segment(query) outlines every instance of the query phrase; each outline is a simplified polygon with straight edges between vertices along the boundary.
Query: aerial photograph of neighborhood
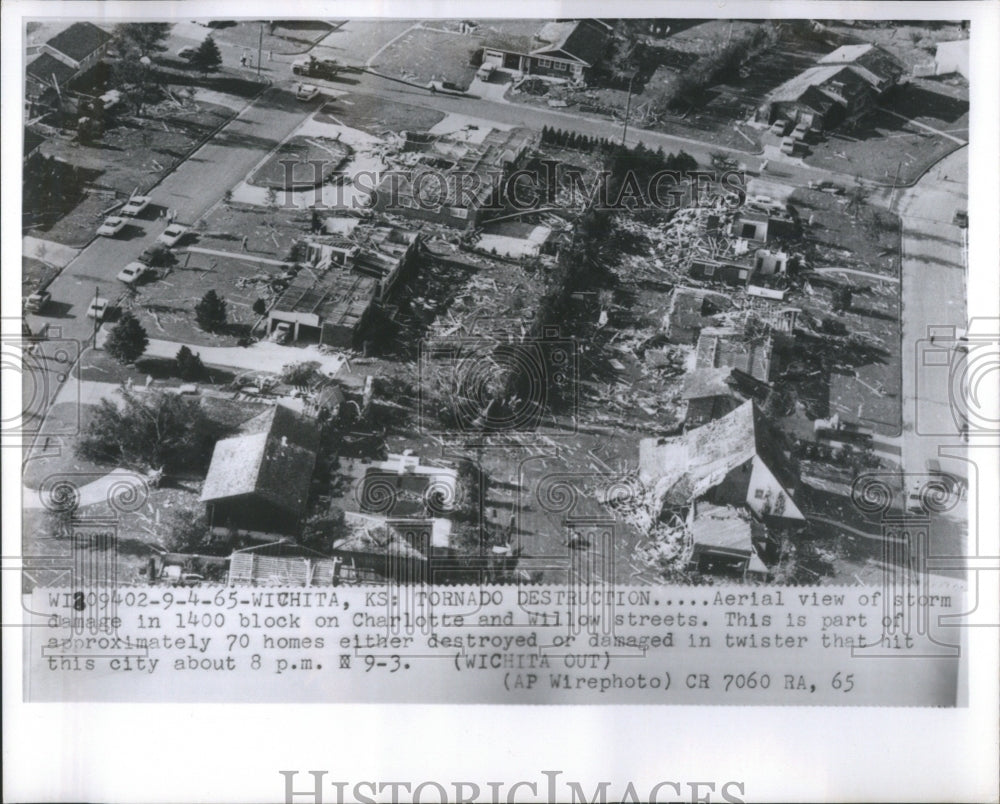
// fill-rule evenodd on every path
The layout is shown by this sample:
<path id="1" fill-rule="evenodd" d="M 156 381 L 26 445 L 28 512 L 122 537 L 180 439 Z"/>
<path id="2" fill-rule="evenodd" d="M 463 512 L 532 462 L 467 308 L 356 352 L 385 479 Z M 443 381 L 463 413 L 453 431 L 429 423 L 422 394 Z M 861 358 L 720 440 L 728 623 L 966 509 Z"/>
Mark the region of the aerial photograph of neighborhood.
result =
<path id="1" fill-rule="evenodd" d="M 970 25 L 962 22 L 795 19 L 212 19 L 130 22 L 43 18 L 24 27 L 22 250 L 24 590 L 65 585 L 70 574 L 120 586 L 324 586 L 380 583 L 485 584 L 874 584 L 890 566 L 960 579 L 961 569 L 927 567 L 926 555 L 961 556 L 968 537 L 966 446 L 978 420 L 962 390 L 977 343 L 967 312 L 968 179 Z"/>

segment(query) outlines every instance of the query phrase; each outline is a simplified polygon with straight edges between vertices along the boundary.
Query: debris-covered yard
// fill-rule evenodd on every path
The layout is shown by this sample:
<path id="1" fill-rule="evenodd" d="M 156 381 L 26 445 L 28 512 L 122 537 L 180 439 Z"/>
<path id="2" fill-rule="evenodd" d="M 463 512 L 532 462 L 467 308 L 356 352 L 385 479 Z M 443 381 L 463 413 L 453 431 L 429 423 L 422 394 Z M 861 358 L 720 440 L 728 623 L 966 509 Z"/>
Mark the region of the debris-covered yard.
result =
<path id="1" fill-rule="evenodd" d="M 378 55 L 371 67 L 379 72 L 423 85 L 433 80 L 450 82 L 464 89 L 471 83 L 476 68 L 471 63 L 474 55 L 481 46 L 479 39 L 462 33 L 420 27 L 416 27 L 394 41 Z"/>

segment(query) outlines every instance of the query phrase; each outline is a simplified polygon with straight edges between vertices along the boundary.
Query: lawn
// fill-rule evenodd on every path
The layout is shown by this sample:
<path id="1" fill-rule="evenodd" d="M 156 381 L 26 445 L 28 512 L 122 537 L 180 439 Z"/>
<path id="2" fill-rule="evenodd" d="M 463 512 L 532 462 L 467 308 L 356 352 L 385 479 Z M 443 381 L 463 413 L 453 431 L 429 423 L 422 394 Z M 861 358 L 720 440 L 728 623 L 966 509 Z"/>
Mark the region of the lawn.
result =
<path id="1" fill-rule="evenodd" d="M 184 251 L 178 264 L 160 279 L 141 285 L 135 294 L 124 297 L 121 307 L 135 314 L 151 338 L 187 343 L 191 346 L 233 346 L 240 337 L 249 336 L 251 327 L 261 318 L 251 309 L 257 298 L 269 298 L 273 280 L 284 271 L 279 267 L 240 259 L 238 253 L 232 258 Z M 195 307 L 208 289 L 214 289 L 227 303 L 227 325 L 219 332 L 212 333 L 202 330 L 195 322 Z M 228 248 L 237 253 L 239 249 L 228 243 Z"/>
<path id="2" fill-rule="evenodd" d="M 265 54 L 270 51 L 276 54 L 293 55 L 307 52 L 316 44 L 336 29 L 339 23 L 325 21 L 324 20 L 273 20 L 265 22 L 252 21 L 230 22 L 218 22 L 205 29 L 206 35 L 211 34 L 217 41 L 243 47 L 256 60 L 259 45 Z"/>
<path id="3" fill-rule="evenodd" d="M 415 28 L 396 40 L 378 55 L 373 67 L 376 71 L 424 85 L 433 80 L 452 82 L 463 89 L 469 86 L 477 69 L 470 63 L 474 53 L 481 48 L 480 39 L 469 35 L 421 28 Z"/>
<path id="4" fill-rule="evenodd" d="M 97 382 L 117 384 L 131 382 L 137 386 L 145 386 L 148 379 L 152 379 L 151 386 L 158 388 L 174 388 L 191 381 L 179 378 L 174 361 L 163 358 L 141 358 L 131 365 L 123 365 L 102 350 L 91 349 L 86 351 L 74 370 L 74 375 L 86 382 Z M 235 376 L 232 372 L 208 365 L 196 382 L 217 386 L 223 386 L 233 382 Z"/>
<path id="5" fill-rule="evenodd" d="M 381 135 L 387 131 L 398 133 L 402 131 L 425 132 L 444 119 L 445 114 L 436 110 L 393 102 L 385 99 L 369 95 L 345 95 L 337 98 L 337 103 L 317 113 L 315 119 L 320 122 L 334 123 L 361 130 L 374 135 Z"/>
<path id="6" fill-rule="evenodd" d="M 278 191 L 292 187 L 296 188 L 311 187 L 325 183 L 330 177 L 350 156 L 352 149 L 346 144 L 326 138 L 295 136 L 285 142 L 269 156 L 266 162 L 247 179 L 251 184 L 273 188 Z"/>

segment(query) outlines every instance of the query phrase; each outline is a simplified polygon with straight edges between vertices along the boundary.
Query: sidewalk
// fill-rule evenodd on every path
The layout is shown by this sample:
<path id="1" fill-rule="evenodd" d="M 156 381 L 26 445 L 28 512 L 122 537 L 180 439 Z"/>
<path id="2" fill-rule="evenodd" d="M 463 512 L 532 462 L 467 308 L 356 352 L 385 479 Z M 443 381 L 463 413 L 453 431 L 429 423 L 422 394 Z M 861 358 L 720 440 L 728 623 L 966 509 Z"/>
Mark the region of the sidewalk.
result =
<path id="1" fill-rule="evenodd" d="M 115 498 L 145 495 L 146 481 L 135 472 L 121 468 L 112 470 L 106 475 L 76 489 L 79 508 L 110 501 L 108 496 Z M 38 490 L 23 487 L 22 504 L 24 509 L 43 509 L 47 508 L 41 494 Z"/>
<path id="2" fill-rule="evenodd" d="M 199 354 L 204 364 L 247 371 L 258 371 L 279 373 L 285 365 L 307 361 L 314 361 L 320 364 L 320 370 L 332 375 L 337 373 L 347 360 L 343 354 L 324 354 L 315 346 L 299 347 L 282 345 L 267 341 L 262 341 L 246 347 L 212 347 L 188 345 L 193 352 Z M 183 344 L 178 342 L 150 339 L 143 356 L 173 359 Z M 98 348 L 102 348 L 108 332 L 107 328 L 102 328 L 98 336 Z"/>
<path id="3" fill-rule="evenodd" d="M 57 267 L 63 268 L 77 256 L 79 250 L 62 244 L 30 236 L 23 236 L 22 241 L 23 256 L 33 258 Z"/>

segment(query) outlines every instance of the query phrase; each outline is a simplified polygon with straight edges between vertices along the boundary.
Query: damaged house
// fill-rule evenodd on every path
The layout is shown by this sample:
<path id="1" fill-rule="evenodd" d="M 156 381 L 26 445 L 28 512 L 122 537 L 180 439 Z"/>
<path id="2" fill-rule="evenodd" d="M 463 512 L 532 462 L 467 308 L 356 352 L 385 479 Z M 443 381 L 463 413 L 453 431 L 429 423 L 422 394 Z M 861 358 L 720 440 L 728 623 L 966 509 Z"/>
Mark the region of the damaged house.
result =
<path id="1" fill-rule="evenodd" d="M 642 439 L 639 449 L 639 473 L 644 482 L 654 484 L 657 512 L 662 516 L 666 509 L 689 510 L 692 503 L 699 500 L 720 506 L 746 507 L 760 520 L 791 523 L 806 520 L 795 499 L 799 489 L 799 479 L 791 459 L 786 456 L 780 431 L 773 427 L 753 401 L 747 401 L 724 416 L 676 437 Z"/>
<path id="2" fill-rule="evenodd" d="M 463 141 L 443 138 L 429 143 L 413 166 L 405 170 L 390 172 L 378 186 L 373 205 L 375 210 L 466 229 L 476 228 L 484 223 L 488 212 L 498 216 L 504 208 L 507 180 L 513 172 L 522 166 L 534 142 L 534 135 L 523 129 L 500 130 L 492 129 L 483 137 Z"/>
<path id="3" fill-rule="evenodd" d="M 697 343 L 699 334 L 703 328 L 718 324 L 717 316 L 733 307 L 731 300 L 724 294 L 702 289 L 679 286 L 673 290 L 669 309 L 664 319 L 665 333 L 670 343 L 692 345 Z"/>
<path id="4" fill-rule="evenodd" d="M 806 124 L 813 130 L 830 130 L 846 120 L 858 118 L 873 108 L 880 98 L 897 84 L 905 71 L 903 65 L 893 56 L 883 49 L 873 44 L 844 45 L 819 59 L 816 64 L 774 89 L 758 112 L 758 119 L 769 124 L 782 119 Z"/>
<path id="5" fill-rule="evenodd" d="M 763 580 L 767 575 L 768 569 L 759 556 L 767 552 L 768 538 L 766 527 L 746 511 L 733 506 L 721 506 L 706 502 L 697 501 L 691 507 L 687 523 L 691 536 L 691 550 L 686 569 L 702 573 L 728 575 L 744 578 L 750 577 Z"/>
<path id="6" fill-rule="evenodd" d="M 316 236 L 306 243 L 306 263 L 273 305 L 268 314 L 268 332 L 282 328 L 292 340 L 305 340 L 340 348 L 357 347 L 364 339 L 376 307 L 390 304 L 397 283 L 415 266 L 420 242 L 418 233 L 388 226 L 373 226 L 356 222 L 343 233 Z"/>
<path id="7" fill-rule="evenodd" d="M 763 383 L 769 382 L 774 370 L 773 362 L 774 340 L 769 332 L 749 338 L 744 327 L 710 327 L 702 330 L 699 336 L 696 351 L 696 369 L 736 369 Z"/>
<path id="8" fill-rule="evenodd" d="M 720 368 L 698 368 L 685 376 L 681 392 L 681 398 L 686 404 L 684 415 L 684 424 L 686 429 L 697 428 L 713 420 L 721 418 L 751 398 L 762 399 L 766 397 L 768 385 L 738 369 L 730 367 Z"/>

